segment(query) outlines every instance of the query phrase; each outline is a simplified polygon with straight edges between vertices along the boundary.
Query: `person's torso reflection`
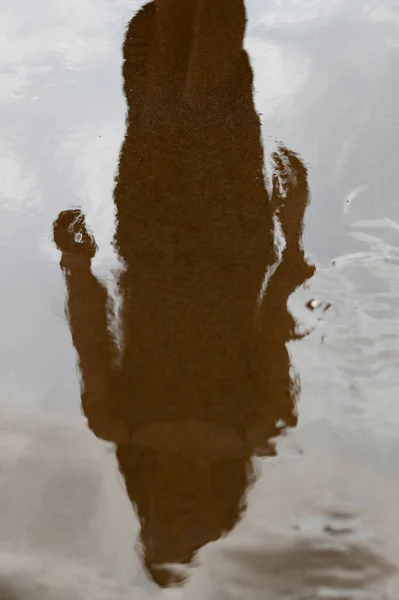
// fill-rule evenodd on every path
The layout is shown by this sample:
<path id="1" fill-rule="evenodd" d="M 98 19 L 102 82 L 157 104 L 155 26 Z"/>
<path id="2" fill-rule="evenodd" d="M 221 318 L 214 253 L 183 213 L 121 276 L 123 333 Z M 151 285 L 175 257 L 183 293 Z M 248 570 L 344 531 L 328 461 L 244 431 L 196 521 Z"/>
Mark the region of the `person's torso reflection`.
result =
<path id="1" fill-rule="evenodd" d="M 239 517 L 245 491 L 251 479 L 251 455 L 274 453 L 270 440 L 284 426 L 296 425 L 295 386 L 290 377 L 290 363 L 286 344 L 295 334 L 294 322 L 287 309 L 288 296 L 314 272 L 305 260 L 301 244 L 303 218 L 308 199 L 306 171 L 298 157 L 282 147 L 275 157 L 276 170 L 271 198 L 265 188 L 260 127 L 252 96 L 252 71 L 244 48 L 245 12 L 243 0 L 159 0 L 145 6 L 130 22 L 124 44 L 124 88 L 128 104 L 127 131 L 121 152 L 114 196 L 117 214 L 115 246 L 126 267 L 120 277 L 120 292 L 123 298 L 123 348 L 117 349 L 107 326 L 107 299 L 104 287 L 94 278 L 89 265 L 96 248 L 79 211 L 62 212 L 54 226 L 55 241 L 60 249 L 68 290 L 69 318 L 73 340 L 79 356 L 82 379 L 82 406 L 94 434 L 117 443 L 117 457 L 131 499 L 140 519 L 145 562 L 155 581 L 164 586 L 172 576 L 161 564 L 189 562 L 197 549 L 231 529 Z M 287 245 L 262 297 L 260 293 L 267 269 L 276 263 L 273 218 L 278 216 Z"/>

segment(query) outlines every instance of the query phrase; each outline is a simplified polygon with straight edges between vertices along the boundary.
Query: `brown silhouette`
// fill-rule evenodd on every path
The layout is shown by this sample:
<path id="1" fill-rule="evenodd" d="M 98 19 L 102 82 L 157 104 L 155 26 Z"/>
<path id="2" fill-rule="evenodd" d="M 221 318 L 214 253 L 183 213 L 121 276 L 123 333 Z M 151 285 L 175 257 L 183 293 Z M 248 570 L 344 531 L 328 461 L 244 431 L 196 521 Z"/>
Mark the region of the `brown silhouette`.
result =
<path id="1" fill-rule="evenodd" d="M 260 126 L 252 98 L 252 72 L 243 44 L 246 18 L 243 0 L 157 0 L 145 6 L 129 23 L 124 44 L 124 88 L 128 104 L 127 131 L 121 152 L 115 192 L 117 219 L 115 246 L 124 264 L 119 286 L 123 301 L 123 345 L 119 349 L 108 329 L 109 306 L 106 290 L 92 273 L 90 264 L 96 248 L 79 210 L 62 212 L 54 225 L 54 239 L 62 254 L 61 264 L 67 283 L 69 322 L 80 365 L 82 384 L 82 405 L 90 427 L 98 437 L 117 442 L 117 456 L 130 498 L 141 522 L 141 537 L 147 569 L 161 586 L 171 581 L 172 575 L 162 564 L 189 562 L 197 549 L 231 529 L 239 517 L 245 491 L 251 479 L 251 455 L 274 453 L 270 439 L 284 427 L 296 425 L 295 400 L 298 388 L 290 376 L 290 363 L 286 343 L 295 336 L 295 324 L 287 309 L 288 296 L 315 272 L 305 259 L 301 244 L 303 217 L 308 200 L 307 171 L 297 156 L 283 147 L 274 157 L 276 168 L 271 199 L 265 188 Z M 262 297 L 260 293 L 267 269 L 276 263 L 273 217 L 279 218 L 287 245 Z"/>

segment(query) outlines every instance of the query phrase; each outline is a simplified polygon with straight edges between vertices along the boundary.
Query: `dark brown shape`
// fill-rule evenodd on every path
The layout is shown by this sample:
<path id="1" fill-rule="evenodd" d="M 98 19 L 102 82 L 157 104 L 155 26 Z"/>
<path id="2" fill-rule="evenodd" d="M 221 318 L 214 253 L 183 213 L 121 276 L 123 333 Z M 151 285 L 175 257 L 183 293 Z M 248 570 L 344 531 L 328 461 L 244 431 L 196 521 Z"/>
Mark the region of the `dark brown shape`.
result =
<path id="1" fill-rule="evenodd" d="M 173 576 L 161 563 L 188 563 L 197 549 L 231 529 L 239 517 L 245 491 L 251 479 L 251 455 L 274 453 L 270 439 L 282 429 L 279 420 L 292 427 L 296 424 L 295 398 L 299 387 L 291 379 L 287 342 L 295 336 L 295 324 L 287 309 L 288 296 L 315 271 L 305 260 L 301 244 L 304 211 L 308 202 L 307 171 L 297 156 L 283 147 L 276 155 L 272 199 L 266 191 L 259 120 L 253 104 L 251 67 L 243 45 L 245 14 L 243 0 L 158 0 L 145 6 L 128 24 L 124 46 L 124 88 L 128 104 L 127 129 L 121 152 L 115 192 L 117 219 L 115 246 L 126 267 L 120 277 L 120 292 L 123 298 L 123 349 L 117 348 L 107 326 L 107 292 L 91 272 L 89 256 L 95 246 L 80 214 L 61 213 L 55 224 L 55 240 L 61 252 L 68 292 L 69 319 L 73 341 L 79 356 L 82 381 L 82 405 L 90 427 L 98 437 L 116 442 L 119 465 L 140 520 L 145 562 L 155 581 L 165 586 Z M 273 216 L 279 217 L 287 246 L 262 298 L 260 292 L 267 268 L 276 263 Z M 80 239 L 70 226 L 71 219 L 82 230 Z"/>

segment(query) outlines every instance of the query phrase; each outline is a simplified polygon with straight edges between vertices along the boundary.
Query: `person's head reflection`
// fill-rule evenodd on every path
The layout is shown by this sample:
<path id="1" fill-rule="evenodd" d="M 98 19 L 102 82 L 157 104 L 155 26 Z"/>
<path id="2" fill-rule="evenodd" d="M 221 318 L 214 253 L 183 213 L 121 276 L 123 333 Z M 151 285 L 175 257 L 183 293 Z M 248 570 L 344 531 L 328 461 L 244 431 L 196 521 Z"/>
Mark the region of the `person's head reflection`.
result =
<path id="1" fill-rule="evenodd" d="M 89 425 L 97 436 L 117 442 L 117 456 L 130 498 L 140 519 L 145 562 L 155 581 L 164 586 L 172 576 L 161 564 L 189 562 L 197 549 L 231 529 L 239 517 L 251 473 L 251 455 L 274 453 L 271 440 L 283 427 L 296 425 L 296 387 L 290 378 L 290 364 L 286 343 L 295 336 L 295 324 L 287 309 L 288 296 L 314 273 L 305 260 L 301 244 L 304 211 L 308 201 L 306 170 L 297 156 L 282 147 L 274 157 L 276 167 L 271 198 L 265 188 L 260 127 L 252 96 L 252 72 L 243 44 L 245 13 L 243 0 L 159 0 L 145 6 L 129 23 L 124 44 L 124 88 L 128 104 L 127 131 L 121 151 L 114 197 L 117 217 L 115 246 L 125 265 L 121 277 L 123 348 L 118 351 L 107 328 L 107 299 L 105 290 L 92 274 L 89 265 L 96 248 L 79 211 L 62 212 L 54 226 L 55 240 L 61 251 L 68 291 L 69 318 L 73 340 L 79 356 L 82 380 L 82 403 Z M 279 219 L 285 239 L 285 248 L 278 262 L 274 244 L 274 216 Z M 261 291 L 266 272 L 273 264 L 265 291 Z"/>

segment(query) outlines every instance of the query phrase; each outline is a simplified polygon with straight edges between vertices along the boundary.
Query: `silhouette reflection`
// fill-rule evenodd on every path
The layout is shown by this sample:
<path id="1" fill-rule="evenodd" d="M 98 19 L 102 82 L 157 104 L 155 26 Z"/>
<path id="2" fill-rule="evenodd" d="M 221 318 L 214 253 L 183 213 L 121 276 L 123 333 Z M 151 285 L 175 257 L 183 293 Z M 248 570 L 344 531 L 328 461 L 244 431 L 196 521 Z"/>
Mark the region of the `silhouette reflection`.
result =
<path id="1" fill-rule="evenodd" d="M 198 548 L 233 528 L 243 508 L 244 494 L 252 478 L 251 456 L 273 454 L 272 438 L 285 426 L 295 426 L 297 384 L 292 380 L 286 343 L 295 336 L 295 324 L 286 306 L 289 295 L 315 272 L 305 259 L 301 244 L 303 217 L 308 200 L 307 171 L 297 156 L 283 147 L 276 155 L 271 198 L 265 188 L 260 127 L 252 96 L 252 72 L 243 44 L 246 19 L 243 0 L 159 0 L 146 5 L 129 23 L 124 44 L 123 78 L 128 107 L 126 136 L 121 151 L 114 197 L 117 217 L 115 246 L 125 266 L 119 282 L 122 305 L 123 344 L 119 349 L 107 326 L 110 312 L 106 290 L 90 271 L 96 247 L 79 210 L 62 212 L 54 225 L 54 239 L 59 249 L 68 292 L 68 314 L 73 341 L 79 357 L 82 385 L 82 406 L 91 429 L 98 437 L 116 442 L 119 465 L 126 482 L 128 494 L 140 520 L 144 560 L 154 580 L 161 586 L 173 580 L 170 571 L 162 563 L 188 563 Z M 286 245 L 279 262 L 274 243 L 274 217 L 279 218 Z M 259 296 L 267 269 L 272 267 L 266 291 Z"/>

